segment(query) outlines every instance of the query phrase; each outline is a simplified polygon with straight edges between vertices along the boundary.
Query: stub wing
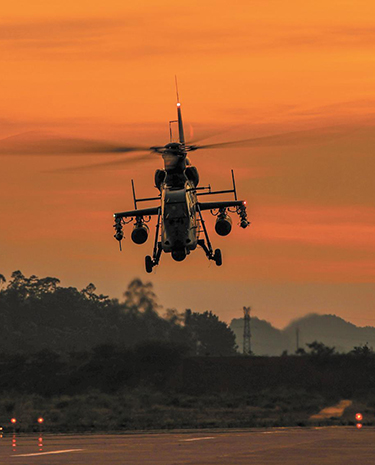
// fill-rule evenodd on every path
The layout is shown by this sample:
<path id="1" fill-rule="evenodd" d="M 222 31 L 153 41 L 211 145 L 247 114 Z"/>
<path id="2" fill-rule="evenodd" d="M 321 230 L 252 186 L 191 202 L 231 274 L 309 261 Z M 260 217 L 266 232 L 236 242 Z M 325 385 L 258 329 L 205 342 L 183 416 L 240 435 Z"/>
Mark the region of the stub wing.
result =
<path id="1" fill-rule="evenodd" d="M 201 211 L 208 210 L 222 209 L 226 208 L 235 207 L 245 207 L 245 202 L 243 201 L 239 201 L 236 200 L 232 201 L 226 201 L 204 202 L 198 202 L 199 207 Z"/>
<path id="2" fill-rule="evenodd" d="M 239 215 L 240 219 L 240 226 L 243 228 L 247 228 L 250 224 L 247 218 L 246 205 L 245 201 L 232 200 L 234 201 L 226 201 L 204 202 L 198 202 L 197 205 L 199 211 L 210 210 L 219 210 L 218 218 L 225 218 L 227 214 L 226 210 L 232 207 L 235 207 L 235 212 Z"/>
<path id="3" fill-rule="evenodd" d="M 158 215 L 159 213 L 160 207 L 153 207 L 151 208 L 139 209 L 128 211 L 116 213 L 115 212 L 114 217 L 115 219 L 128 218 L 134 218 L 138 217 L 149 216 Z"/>

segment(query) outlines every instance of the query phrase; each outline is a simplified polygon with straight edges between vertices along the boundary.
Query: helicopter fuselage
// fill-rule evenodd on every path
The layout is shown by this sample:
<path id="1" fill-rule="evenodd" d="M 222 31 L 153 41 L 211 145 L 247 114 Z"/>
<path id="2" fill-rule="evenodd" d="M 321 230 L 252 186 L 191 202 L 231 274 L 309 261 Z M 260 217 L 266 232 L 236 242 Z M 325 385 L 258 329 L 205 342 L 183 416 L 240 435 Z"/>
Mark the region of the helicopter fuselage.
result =
<path id="1" fill-rule="evenodd" d="M 170 187 L 166 182 L 161 187 L 161 215 L 162 219 L 161 226 L 161 243 L 163 252 L 172 253 L 173 258 L 178 261 L 182 261 L 190 251 L 197 247 L 199 235 L 199 223 L 197 217 L 197 209 L 196 211 L 197 197 L 194 185 L 192 181 L 186 180 L 184 184 L 183 188 Z"/>

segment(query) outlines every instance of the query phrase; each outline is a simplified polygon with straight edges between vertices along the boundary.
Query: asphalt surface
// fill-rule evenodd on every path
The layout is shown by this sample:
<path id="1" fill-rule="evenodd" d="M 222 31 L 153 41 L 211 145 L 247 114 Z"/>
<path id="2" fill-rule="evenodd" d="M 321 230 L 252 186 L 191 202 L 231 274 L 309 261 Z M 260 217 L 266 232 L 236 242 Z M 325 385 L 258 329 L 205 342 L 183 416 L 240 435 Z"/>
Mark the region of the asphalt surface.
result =
<path id="1" fill-rule="evenodd" d="M 178 465 L 182 464 L 201 465 L 285 464 L 312 465 L 339 464 L 337 465 L 375 464 L 375 428 L 369 427 L 358 430 L 354 427 L 294 428 L 278 428 L 263 430 L 241 430 L 181 432 L 152 433 L 117 435 L 45 435 L 40 441 L 40 435 L 17 436 L 5 435 L 0 440 L 0 465 L 32 465 L 36 464 L 47 465 L 143 465 Z"/>

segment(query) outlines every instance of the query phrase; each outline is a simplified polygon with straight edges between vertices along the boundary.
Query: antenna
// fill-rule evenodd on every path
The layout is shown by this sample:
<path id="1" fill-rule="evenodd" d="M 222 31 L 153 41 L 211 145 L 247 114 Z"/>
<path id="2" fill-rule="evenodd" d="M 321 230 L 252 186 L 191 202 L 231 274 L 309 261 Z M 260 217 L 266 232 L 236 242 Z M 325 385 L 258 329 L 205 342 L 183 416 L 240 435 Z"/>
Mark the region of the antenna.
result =
<path id="1" fill-rule="evenodd" d="M 235 200 L 237 201 L 236 185 L 235 184 L 234 172 L 233 169 L 231 170 L 232 178 L 233 189 Z"/>
<path id="2" fill-rule="evenodd" d="M 175 75 L 175 85 L 176 89 L 177 101 L 178 106 L 180 102 L 179 98 L 178 85 L 177 79 L 177 75 Z"/>
<path id="3" fill-rule="evenodd" d="M 181 111 L 181 106 L 179 98 L 178 85 L 177 80 L 177 76 L 175 75 L 176 94 L 177 96 L 177 114 L 178 118 L 179 138 L 179 143 L 183 145 L 185 145 L 185 141 L 183 125 Z"/>
<path id="4" fill-rule="evenodd" d="M 136 196 L 134 182 L 132 178 L 131 182 L 132 188 L 133 197 L 134 205 L 135 209 L 137 209 L 137 201 Z"/>

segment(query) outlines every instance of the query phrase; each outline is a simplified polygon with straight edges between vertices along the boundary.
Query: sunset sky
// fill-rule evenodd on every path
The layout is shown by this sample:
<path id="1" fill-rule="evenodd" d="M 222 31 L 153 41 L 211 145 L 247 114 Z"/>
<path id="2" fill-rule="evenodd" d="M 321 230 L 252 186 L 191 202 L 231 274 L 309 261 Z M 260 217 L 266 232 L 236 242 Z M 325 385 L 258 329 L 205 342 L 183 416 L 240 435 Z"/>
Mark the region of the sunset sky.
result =
<path id="1" fill-rule="evenodd" d="M 82 288 L 92 281 L 100 293 L 119 298 L 132 278 L 152 281 L 162 306 L 180 309 L 211 310 L 227 322 L 242 315 L 242 306 L 252 306 L 254 314 L 281 328 L 293 319 L 310 312 L 334 313 L 358 325 L 375 325 L 375 143 L 375 4 L 367 0 L 299 2 L 295 1 L 156 1 L 22 1 L 9 2 L 0 7 L 1 139 L 20 134 L 26 138 L 51 136 L 86 137 L 132 144 L 160 145 L 169 142 L 168 121 L 176 117 L 174 75 L 178 76 L 185 131 L 190 140 L 204 138 L 209 143 L 280 134 L 268 147 L 224 148 L 193 153 L 191 159 L 200 172 L 201 183 L 217 189 L 230 188 L 230 168 L 235 170 L 239 197 L 247 200 L 251 227 L 244 231 L 236 225 L 228 238 L 219 238 L 213 230 L 214 220 L 206 213 L 214 248 L 222 248 L 223 267 L 208 262 L 202 250 L 195 251 L 183 263 L 176 263 L 165 254 L 152 275 L 145 274 L 143 257 L 151 253 L 153 237 L 142 247 L 131 243 L 129 225 L 121 254 L 113 237 L 112 213 L 132 208 L 130 179 L 134 177 L 138 196 L 154 197 L 153 175 L 163 162 L 155 154 L 130 166 L 115 166 L 110 169 L 81 169 L 82 165 L 115 160 L 116 156 L 87 155 L 83 156 L 13 155 L 5 153 L 0 140 L 0 272 L 8 278 L 13 271 L 61 278 L 62 285 Z"/>

